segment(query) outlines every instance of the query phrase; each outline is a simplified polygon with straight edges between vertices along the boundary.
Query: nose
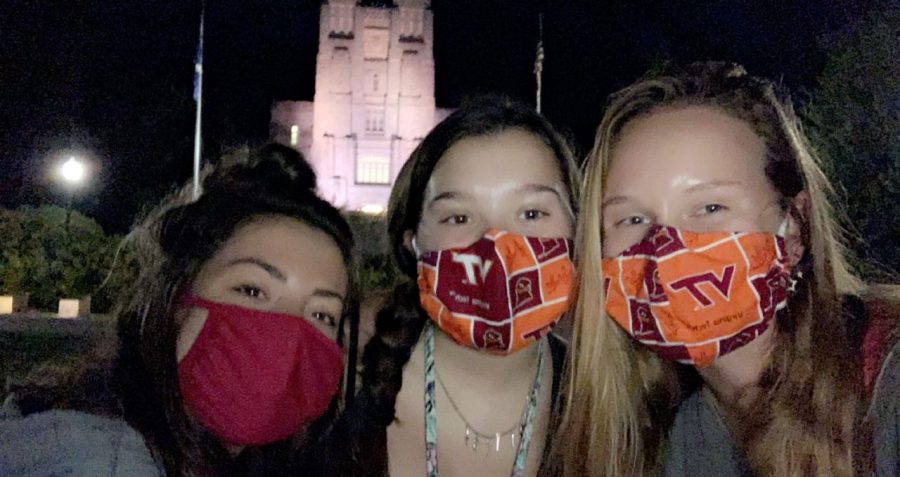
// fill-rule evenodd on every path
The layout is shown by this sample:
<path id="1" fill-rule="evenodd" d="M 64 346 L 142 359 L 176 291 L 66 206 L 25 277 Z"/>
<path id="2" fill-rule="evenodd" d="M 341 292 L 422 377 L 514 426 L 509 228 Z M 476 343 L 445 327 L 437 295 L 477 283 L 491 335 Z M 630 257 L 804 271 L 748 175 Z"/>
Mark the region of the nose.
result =
<path id="1" fill-rule="evenodd" d="M 303 315 L 305 305 L 305 301 L 301 300 L 293 294 L 282 294 L 274 303 L 272 307 L 269 311 L 276 313 L 290 315 L 299 317 Z"/>
<path id="2" fill-rule="evenodd" d="M 523 234 L 525 231 L 515 219 L 515 217 L 510 217 L 506 215 L 502 215 L 494 212 L 491 216 L 487 217 L 485 230 L 482 231 L 482 235 L 491 229 L 512 232 L 518 234 Z"/>
<path id="3" fill-rule="evenodd" d="M 684 217 L 683 217 L 678 214 L 674 213 L 674 208 L 669 206 L 668 202 L 663 202 L 658 204 L 651 217 L 652 223 L 678 228 L 683 228 L 687 223 Z"/>

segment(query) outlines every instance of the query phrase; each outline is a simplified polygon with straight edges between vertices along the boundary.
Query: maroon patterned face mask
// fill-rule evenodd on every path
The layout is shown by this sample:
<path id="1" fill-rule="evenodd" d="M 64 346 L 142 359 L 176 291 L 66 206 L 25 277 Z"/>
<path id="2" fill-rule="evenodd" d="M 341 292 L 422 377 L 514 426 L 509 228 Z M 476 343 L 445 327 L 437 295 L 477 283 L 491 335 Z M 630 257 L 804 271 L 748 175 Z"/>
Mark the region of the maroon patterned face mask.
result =
<path id="1" fill-rule="evenodd" d="M 343 354 L 337 344 L 301 317 L 213 302 L 187 293 L 181 298 L 180 306 L 207 309 L 208 317 L 192 347 L 178 365 L 180 387 L 186 410 L 203 426 L 227 444 L 248 446 L 265 444 L 285 439 L 325 412 L 338 390 L 343 370 Z"/>
<path id="2" fill-rule="evenodd" d="M 460 345 L 501 355 L 509 354 L 533 344 L 549 332 L 568 308 L 574 273 L 571 257 L 572 241 L 565 238 L 537 238 L 491 229 L 479 240 L 468 247 L 424 253 L 419 259 L 418 278 L 421 304 L 438 327 Z"/>

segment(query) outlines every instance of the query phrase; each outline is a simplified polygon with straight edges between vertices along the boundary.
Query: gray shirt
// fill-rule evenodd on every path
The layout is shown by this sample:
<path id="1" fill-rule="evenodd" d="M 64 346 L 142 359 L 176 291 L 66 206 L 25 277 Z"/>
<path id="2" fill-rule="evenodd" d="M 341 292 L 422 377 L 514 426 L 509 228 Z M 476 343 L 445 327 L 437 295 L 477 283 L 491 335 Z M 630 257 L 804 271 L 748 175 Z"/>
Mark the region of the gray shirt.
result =
<path id="1" fill-rule="evenodd" d="M 123 421 L 77 411 L 65 410 L 52 410 L 22 417 L 9 399 L 0 411 L 0 476 L 9 477 L 85 476 L 96 477 L 118 476 L 157 477 L 165 475 L 162 466 L 155 462 L 141 435 Z"/>
<path id="2" fill-rule="evenodd" d="M 735 444 L 729 431 L 709 401 L 703 397 L 703 392 L 696 392 L 681 404 L 676 414 L 669 438 L 669 448 L 664 470 L 664 477 L 701 477 L 705 476 L 728 477 L 744 477 L 753 475 L 748 463 L 740 450 Z M 900 476 L 900 344 L 897 344 L 885 358 L 873 395 L 869 411 L 869 418 L 873 425 L 873 445 L 875 453 L 876 475 L 880 477 Z"/>

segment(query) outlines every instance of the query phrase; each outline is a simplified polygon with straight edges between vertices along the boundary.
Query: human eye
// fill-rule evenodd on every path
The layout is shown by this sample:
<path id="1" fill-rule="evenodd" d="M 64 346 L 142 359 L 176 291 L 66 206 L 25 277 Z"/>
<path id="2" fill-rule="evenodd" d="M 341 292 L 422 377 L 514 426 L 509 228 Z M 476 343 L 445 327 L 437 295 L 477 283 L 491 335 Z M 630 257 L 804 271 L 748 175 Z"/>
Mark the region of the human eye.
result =
<path id="1" fill-rule="evenodd" d="M 233 291 L 243 296 L 248 297 L 253 299 L 262 300 L 266 299 L 266 295 L 265 291 L 261 288 L 257 286 L 250 284 L 242 284 L 232 288 Z"/>
<path id="2" fill-rule="evenodd" d="M 320 311 L 313 311 L 309 317 L 313 319 L 323 323 L 332 328 L 336 327 L 338 322 L 337 318 L 333 314 L 329 313 Z"/>
<path id="3" fill-rule="evenodd" d="M 706 205 L 701 206 L 696 215 L 702 216 L 706 216 L 721 213 L 725 211 L 730 210 L 726 206 L 716 203 L 704 204 Z"/>
<path id="4" fill-rule="evenodd" d="M 464 214 L 452 214 L 439 221 L 443 224 L 458 225 L 464 225 L 469 223 L 470 219 L 468 215 Z"/>
<path id="5" fill-rule="evenodd" d="M 615 226 L 620 227 L 626 227 L 639 226 L 649 224 L 649 218 L 643 216 L 635 215 L 625 217 L 615 222 Z"/>
<path id="6" fill-rule="evenodd" d="M 521 217 L 522 218 L 527 221 L 534 221 L 550 215 L 548 212 L 538 209 L 532 208 L 526 210 L 522 212 Z"/>

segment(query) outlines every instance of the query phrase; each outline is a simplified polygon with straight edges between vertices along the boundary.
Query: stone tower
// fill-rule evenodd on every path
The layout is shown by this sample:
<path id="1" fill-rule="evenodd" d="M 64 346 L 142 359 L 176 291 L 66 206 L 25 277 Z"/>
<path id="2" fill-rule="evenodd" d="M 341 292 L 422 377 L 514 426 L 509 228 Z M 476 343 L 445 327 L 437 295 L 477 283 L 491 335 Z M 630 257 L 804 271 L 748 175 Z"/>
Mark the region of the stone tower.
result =
<path id="1" fill-rule="evenodd" d="M 354 0 L 329 0 L 321 8 L 314 102 L 285 101 L 274 103 L 272 113 L 272 128 L 274 139 L 299 149 L 314 166 L 319 178 L 319 187 L 324 197 L 347 209 L 377 212 L 385 207 L 394 179 L 411 152 L 434 125 L 450 112 L 435 107 L 432 14 L 428 0 L 397 0 L 392 8 L 358 6 Z"/>

